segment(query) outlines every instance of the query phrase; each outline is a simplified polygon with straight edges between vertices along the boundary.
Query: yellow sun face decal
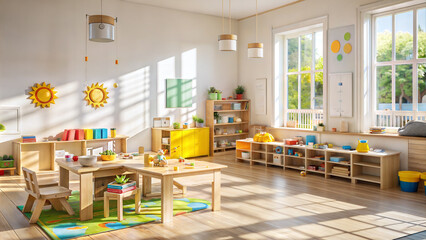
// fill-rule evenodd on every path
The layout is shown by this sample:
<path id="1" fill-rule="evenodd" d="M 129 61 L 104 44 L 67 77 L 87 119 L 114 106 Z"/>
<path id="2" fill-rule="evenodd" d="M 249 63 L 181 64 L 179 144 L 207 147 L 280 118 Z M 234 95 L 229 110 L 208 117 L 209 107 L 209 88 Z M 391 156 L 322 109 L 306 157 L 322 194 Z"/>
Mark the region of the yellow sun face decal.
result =
<path id="1" fill-rule="evenodd" d="M 54 100 L 58 98 L 56 95 L 57 91 L 54 90 L 54 87 L 50 87 L 52 86 L 43 82 L 42 84 L 35 84 L 37 85 L 32 87 L 32 91 L 29 93 L 30 95 L 29 99 L 33 99 L 32 103 L 37 105 L 35 106 L 38 107 L 45 108 L 45 107 L 49 108 L 51 103 L 52 104 L 56 104 Z"/>
<path id="2" fill-rule="evenodd" d="M 103 87 L 103 84 L 99 85 L 99 83 L 95 83 L 97 84 L 92 84 L 91 87 L 87 86 L 87 90 L 83 92 L 86 94 L 85 100 L 87 101 L 88 105 L 91 105 L 96 109 L 100 107 L 104 107 L 104 103 L 105 105 L 107 103 L 106 99 L 109 99 L 107 90 L 108 89 Z"/>

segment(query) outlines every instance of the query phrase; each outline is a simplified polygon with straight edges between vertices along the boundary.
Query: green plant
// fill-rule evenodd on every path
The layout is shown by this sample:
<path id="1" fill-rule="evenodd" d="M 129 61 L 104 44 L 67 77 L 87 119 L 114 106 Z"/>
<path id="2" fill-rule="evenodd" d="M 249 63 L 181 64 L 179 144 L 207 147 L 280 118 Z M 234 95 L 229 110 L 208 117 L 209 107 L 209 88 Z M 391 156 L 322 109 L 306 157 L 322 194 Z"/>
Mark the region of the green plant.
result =
<path id="1" fill-rule="evenodd" d="M 197 122 L 198 118 L 196 115 L 194 115 L 192 116 L 193 122 Z"/>
<path id="2" fill-rule="evenodd" d="M 242 85 L 238 85 L 238 86 L 235 90 L 236 94 L 243 94 L 245 91 L 244 87 Z"/>
<path id="3" fill-rule="evenodd" d="M 219 113 L 218 112 L 214 112 L 214 119 L 219 120 L 223 118 L 219 115 Z"/>
<path id="4" fill-rule="evenodd" d="M 3 155 L 3 160 L 8 160 L 8 155 Z"/>
<path id="5" fill-rule="evenodd" d="M 204 120 L 202 118 L 198 118 L 197 121 L 199 123 L 204 123 Z"/>
<path id="6" fill-rule="evenodd" d="M 211 87 L 208 89 L 208 93 L 216 93 L 217 90 L 213 87 Z"/>
<path id="7" fill-rule="evenodd" d="M 6 129 L 6 127 L 2 124 L 0 124 L 0 132 L 7 130 Z"/>
<path id="8" fill-rule="evenodd" d="M 174 122 L 173 125 L 174 130 L 175 129 L 179 129 L 180 127 L 180 123 L 178 122 Z"/>
<path id="9" fill-rule="evenodd" d="M 319 123 L 318 126 L 323 127 L 324 127 L 324 124 L 323 123 Z"/>
<path id="10" fill-rule="evenodd" d="M 14 160 L 13 156 L 11 155 L 9 155 L 8 160 Z"/>
<path id="11" fill-rule="evenodd" d="M 110 150 L 107 150 L 101 153 L 99 154 L 102 155 L 116 155 L 116 153 Z"/>
<path id="12" fill-rule="evenodd" d="M 216 88 L 215 93 L 222 94 L 222 91 L 217 89 Z"/>
<path id="13" fill-rule="evenodd" d="M 129 180 L 130 179 L 125 177 L 127 176 L 125 175 L 120 176 L 116 175 L 115 182 L 119 184 L 124 184 L 128 182 Z"/>

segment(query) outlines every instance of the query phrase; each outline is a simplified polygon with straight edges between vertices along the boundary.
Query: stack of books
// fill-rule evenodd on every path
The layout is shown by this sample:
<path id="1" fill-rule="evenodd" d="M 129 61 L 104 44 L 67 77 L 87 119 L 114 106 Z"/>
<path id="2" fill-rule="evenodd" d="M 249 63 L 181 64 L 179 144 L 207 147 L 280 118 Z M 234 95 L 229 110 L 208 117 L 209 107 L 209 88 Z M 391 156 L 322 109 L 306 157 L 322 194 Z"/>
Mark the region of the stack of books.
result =
<path id="1" fill-rule="evenodd" d="M 331 171 L 332 174 L 340 175 L 345 176 L 350 176 L 350 168 L 348 167 L 333 166 L 332 170 Z"/>
<path id="2" fill-rule="evenodd" d="M 22 142 L 25 143 L 36 142 L 36 137 L 34 136 L 22 136 Z"/>
<path id="3" fill-rule="evenodd" d="M 373 134 L 380 134 L 385 133 L 385 128 L 377 127 L 370 127 L 370 133 Z"/>
<path id="4" fill-rule="evenodd" d="M 136 189 L 136 181 L 132 181 L 125 184 L 119 184 L 115 182 L 111 182 L 108 186 L 107 190 L 108 192 L 120 194 L 131 191 Z"/>

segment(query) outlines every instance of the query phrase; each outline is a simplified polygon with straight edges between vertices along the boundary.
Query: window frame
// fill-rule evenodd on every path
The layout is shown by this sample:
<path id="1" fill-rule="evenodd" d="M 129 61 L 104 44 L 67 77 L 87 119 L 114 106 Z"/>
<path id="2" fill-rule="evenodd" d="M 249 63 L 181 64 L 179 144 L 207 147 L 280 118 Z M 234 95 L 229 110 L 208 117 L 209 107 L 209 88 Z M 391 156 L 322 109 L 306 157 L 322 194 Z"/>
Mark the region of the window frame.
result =
<path id="1" fill-rule="evenodd" d="M 407 115 L 411 114 L 414 121 L 419 115 L 426 115 L 426 111 L 418 111 L 418 65 L 426 63 L 426 58 L 418 58 L 418 22 L 417 13 L 419 9 L 426 8 L 426 4 L 416 4 L 404 7 L 399 7 L 395 9 L 383 11 L 371 14 L 370 39 L 371 48 L 370 63 L 371 79 L 370 83 L 371 90 L 370 109 L 372 113 L 370 121 L 375 126 L 380 126 L 377 120 L 379 113 L 385 111 L 389 115 L 390 121 L 389 126 L 385 128 L 398 128 L 395 122 L 398 114 L 404 116 L 404 112 Z M 413 11 L 413 57 L 409 60 L 397 60 L 396 57 L 395 38 L 396 34 L 395 27 L 396 26 L 395 15 L 409 11 Z M 396 110 L 395 89 L 396 76 L 395 72 L 398 65 L 412 65 L 412 97 L 413 101 L 412 103 L 413 109 L 410 111 Z M 391 61 L 377 62 L 376 53 L 377 48 L 376 23 L 377 18 L 390 15 L 392 18 L 392 57 Z M 388 111 L 384 110 L 377 110 L 377 73 L 376 69 L 381 66 L 391 66 L 392 76 L 391 82 L 392 86 L 392 109 Z M 403 119 L 404 117 L 399 116 Z"/>

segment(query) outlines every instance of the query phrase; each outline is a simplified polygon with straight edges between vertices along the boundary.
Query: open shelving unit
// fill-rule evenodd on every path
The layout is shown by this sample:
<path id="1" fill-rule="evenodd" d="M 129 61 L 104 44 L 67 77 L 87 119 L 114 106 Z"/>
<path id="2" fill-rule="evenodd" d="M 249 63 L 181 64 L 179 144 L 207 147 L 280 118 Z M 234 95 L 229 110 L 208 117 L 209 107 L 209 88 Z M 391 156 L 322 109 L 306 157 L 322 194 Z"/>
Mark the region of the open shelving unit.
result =
<path id="1" fill-rule="evenodd" d="M 344 150 L 338 147 L 323 149 L 316 149 L 311 146 L 301 145 L 286 145 L 282 142 L 255 142 L 251 139 L 245 139 L 243 140 L 237 140 L 236 147 L 236 161 L 243 161 L 247 162 L 251 165 L 259 163 L 268 166 L 280 167 L 284 169 L 306 171 L 307 175 L 312 174 L 323 175 L 326 179 L 335 178 L 348 179 L 353 183 L 366 182 L 379 184 L 381 189 L 385 189 L 397 186 L 398 172 L 400 164 L 400 152 L 388 151 L 381 153 L 372 152 L 364 153 L 360 153 L 356 151 Z M 343 162 L 335 162 L 331 161 L 331 157 L 337 157 L 344 158 Z M 274 149 L 279 146 L 283 149 L 283 153 L 277 153 Z M 281 160 L 281 164 L 272 162 L 274 157 Z M 297 151 L 302 156 L 294 156 Z M 249 155 L 244 159 L 243 154 Z M 310 166 L 316 169 L 309 169 Z"/>
<path id="2" fill-rule="evenodd" d="M 210 156 L 213 156 L 215 152 L 231 150 L 236 148 L 236 140 L 240 139 L 244 139 L 248 136 L 250 119 L 250 100 L 244 99 L 232 99 L 228 100 L 206 100 L 206 126 L 210 128 Z M 215 122 L 214 113 L 217 112 L 221 117 L 225 116 L 230 117 L 239 117 L 242 121 L 237 123 L 235 121 L 231 123 L 227 122 Z M 233 109 L 232 105 L 236 103 L 242 104 L 240 109 Z M 223 146 L 219 143 L 224 141 L 231 143 L 231 146 Z M 243 132 L 235 132 L 241 130 Z"/>

